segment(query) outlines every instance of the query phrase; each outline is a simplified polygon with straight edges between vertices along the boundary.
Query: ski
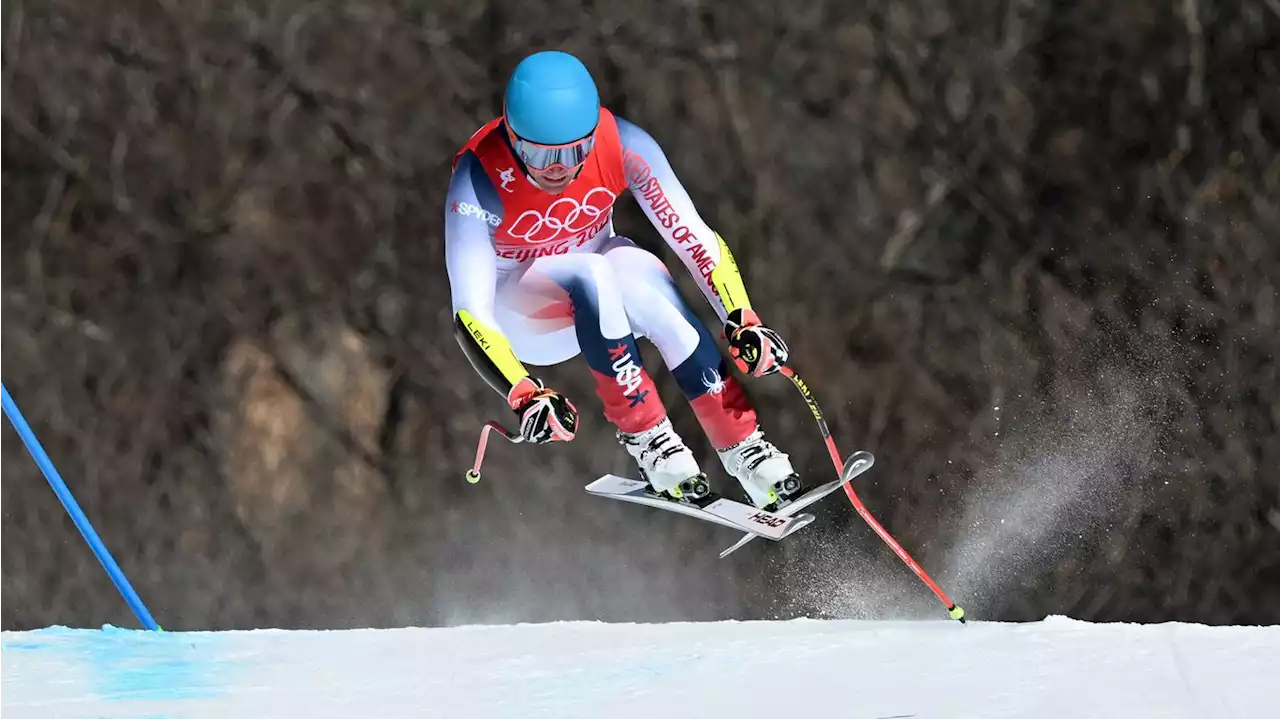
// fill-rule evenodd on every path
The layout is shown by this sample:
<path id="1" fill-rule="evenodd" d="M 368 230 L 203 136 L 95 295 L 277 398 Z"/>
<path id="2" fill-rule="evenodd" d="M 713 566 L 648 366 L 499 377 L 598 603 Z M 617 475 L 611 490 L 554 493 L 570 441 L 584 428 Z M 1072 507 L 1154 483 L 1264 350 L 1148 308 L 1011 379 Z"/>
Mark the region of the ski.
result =
<path id="1" fill-rule="evenodd" d="M 859 451 L 848 458 L 839 479 L 817 487 L 802 495 L 789 504 L 779 509 L 774 513 L 783 516 L 792 516 L 801 510 L 843 487 L 874 464 L 874 455 L 865 451 Z M 750 542 L 756 535 L 747 533 L 733 545 L 722 551 L 718 557 L 723 558 Z"/>
<path id="2" fill-rule="evenodd" d="M 714 499 L 701 507 L 655 496 L 648 491 L 649 483 L 607 473 L 585 487 L 586 492 L 594 495 L 671 511 L 745 532 L 751 537 L 759 536 L 778 541 L 806 526 L 816 519 L 815 515 L 792 512 L 784 515 L 759 509 L 750 505 L 714 495 Z"/>

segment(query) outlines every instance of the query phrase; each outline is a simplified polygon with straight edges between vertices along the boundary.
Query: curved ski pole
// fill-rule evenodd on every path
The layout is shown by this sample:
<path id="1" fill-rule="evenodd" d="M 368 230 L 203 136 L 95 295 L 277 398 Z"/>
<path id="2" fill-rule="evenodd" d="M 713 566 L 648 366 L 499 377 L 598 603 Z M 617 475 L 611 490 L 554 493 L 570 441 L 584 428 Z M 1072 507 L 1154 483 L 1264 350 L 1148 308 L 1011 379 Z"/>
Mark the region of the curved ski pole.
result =
<path id="1" fill-rule="evenodd" d="M 951 617 L 965 624 L 964 610 L 952 601 L 949 597 L 869 512 L 852 487 L 852 482 L 843 486 L 844 491 L 858 514 L 912 571 L 926 584 L 945 605 Z M 779 369 L 780 373 L 787 377 L 803 396 L 821 432 L 835 466 L 837 475 L 842 473 L 843 463 L 824 418 L 823 412 L 805 383 L 790 367 L 784 365 Z"/>
<path id="2" fill-rule="evenodd" d="M 482 427 L 474 462 L 473 467 L 465 473 L 466 480 L 472 484 L 478 483 L 481 477 L 480 470 L 487 444 L 489 434 L 496 431 L 501 436 L 514 444 L 523 443 L 523 438 L 520 434 L 509 431 L 499 423 L 495 421 L 489 421 Z"/>

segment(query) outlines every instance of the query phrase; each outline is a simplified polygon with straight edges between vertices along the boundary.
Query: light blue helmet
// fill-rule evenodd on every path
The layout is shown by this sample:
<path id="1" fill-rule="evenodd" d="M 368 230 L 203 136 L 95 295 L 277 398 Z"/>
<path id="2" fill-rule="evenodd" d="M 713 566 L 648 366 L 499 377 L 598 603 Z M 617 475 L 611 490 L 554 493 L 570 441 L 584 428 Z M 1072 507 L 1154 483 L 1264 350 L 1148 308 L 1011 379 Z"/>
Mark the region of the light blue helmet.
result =
<path id="1" fill-rule="evenodd" d="M 572 55 L 558 51 L 543 51 L 528 56 L 517 65 L 508 82 L 504 97 L 504 116 L 507 124 L 517 136 L 534 143 L 553 145 L 570 143 L 592 134 L 598 122 L 600 105 L 598 90 L 589 71 L 581 61 Z"/>

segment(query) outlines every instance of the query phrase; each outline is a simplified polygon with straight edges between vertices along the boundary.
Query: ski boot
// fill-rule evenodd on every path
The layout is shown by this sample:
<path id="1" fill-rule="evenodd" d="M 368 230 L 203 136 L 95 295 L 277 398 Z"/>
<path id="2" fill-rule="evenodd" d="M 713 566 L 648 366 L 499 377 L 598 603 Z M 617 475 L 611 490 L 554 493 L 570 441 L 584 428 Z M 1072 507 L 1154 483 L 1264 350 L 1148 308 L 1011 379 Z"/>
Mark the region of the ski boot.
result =
<path id="1" fill-rule="evenodd" d="M 692 452 L 674 430 L 669 419 L 665 418 L 651 429 L 633 434 L 617 432 L 617 438 L 639 465 L 641 477 L 650 484 L 650 495 L 671 501 L 685 502 L 701 507 L 714 500 L 705 474 L 700 469 Z"/>
<path id="2" fill-rule="evenodd" d="M 767 511 L 778 511 L 802 495 L 805 491 L 799 476 L 793 469 L 788 456 L 764 438 L 759 428 L 738 444 L 717 451 L 726 471 L 738 480 L 752 505 Z"/>

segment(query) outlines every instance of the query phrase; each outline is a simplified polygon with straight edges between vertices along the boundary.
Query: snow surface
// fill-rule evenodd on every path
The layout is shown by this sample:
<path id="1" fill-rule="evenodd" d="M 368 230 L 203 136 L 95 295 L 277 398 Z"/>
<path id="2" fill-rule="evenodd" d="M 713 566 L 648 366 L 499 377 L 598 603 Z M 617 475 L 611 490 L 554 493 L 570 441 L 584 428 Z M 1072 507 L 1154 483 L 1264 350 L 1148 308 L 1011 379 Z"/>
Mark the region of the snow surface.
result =
<path id="1" fill-rule="evenodd" d="M 1052 616 L 1036 623 L 825 620 L 651 624 L 565 623 L 337 631 L 147 632 L 106 627 L 101 630 L 55 628 L 2 634 L 2 711 L 4 719 L 79 717 L 219 717 L 371 717 L 595 717 L 625 719 L 797 716 L 817 718 L 990 717 L 1183 717 L 1192 718 L 1277 716 L 1276 666 L 1280 666 L 1280 627 L 1215 627 L 1187 624 L 1093 624 Z"/>

